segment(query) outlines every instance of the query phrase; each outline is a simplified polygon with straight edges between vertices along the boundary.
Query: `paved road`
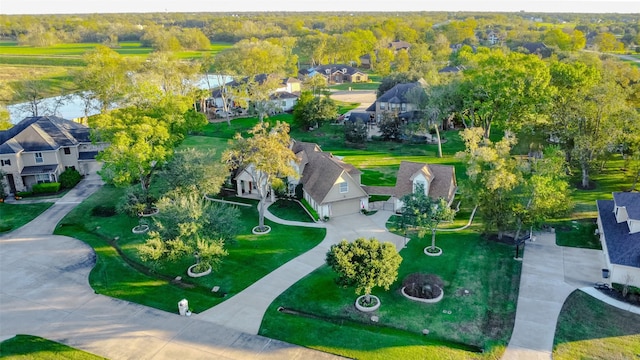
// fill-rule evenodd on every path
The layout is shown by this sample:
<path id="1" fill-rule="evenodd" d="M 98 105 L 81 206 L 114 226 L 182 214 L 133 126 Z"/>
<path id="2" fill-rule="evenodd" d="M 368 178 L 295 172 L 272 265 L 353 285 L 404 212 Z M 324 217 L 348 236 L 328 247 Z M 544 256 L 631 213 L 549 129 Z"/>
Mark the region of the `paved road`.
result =
<path id="1" fill-rule="evenodd" d="M 184 317 L 94 293 L 88 282 L 88 276 L 95 263 L 95 255 L 90 247 L 73 238 L 50 235 L 57 222 L 77 204 L 100 187 L 101 181 L 95 177 L 86 179 L 35 220 L 21 228 L 0 238 L 0 342 L 19 334 L 29 334 L 51 339 L 111 359 L 277 359 L 333 359 L 337 356 L 308 349 L 283 342 L 230 329 L 192 317 Z"/>
<path id="2" fill-rule="evenodd" d="M 551 359 L 555 330 L 559 313 L 567 297 L 575 290 L 581 287 L 592 286 L 596 281 L 601 281 L 601 270 L 604 264 L 603 252 L 599 250 L 581 249 L 556 246 L 554 233 L 541 233 L 536 235 L 536 241 L 527 243 L 524 255 L 515 323 L 513 332 L 506 351 L 502 358 L 504 360 L 532 360 Z"/>

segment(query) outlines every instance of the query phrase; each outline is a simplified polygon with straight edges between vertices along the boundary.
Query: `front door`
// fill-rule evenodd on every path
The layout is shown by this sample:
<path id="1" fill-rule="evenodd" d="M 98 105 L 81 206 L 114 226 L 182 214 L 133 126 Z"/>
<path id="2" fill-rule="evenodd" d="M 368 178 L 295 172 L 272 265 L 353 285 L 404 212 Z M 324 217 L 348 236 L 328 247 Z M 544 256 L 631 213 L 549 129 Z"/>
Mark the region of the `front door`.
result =
<path id="1" fill-rule="evenodd" d="M 14 194 L 16 193 L 15 181 L 13 175 L 14 174 L 7 174 L 7 178 L 10 188 L 10 192 Z"/>

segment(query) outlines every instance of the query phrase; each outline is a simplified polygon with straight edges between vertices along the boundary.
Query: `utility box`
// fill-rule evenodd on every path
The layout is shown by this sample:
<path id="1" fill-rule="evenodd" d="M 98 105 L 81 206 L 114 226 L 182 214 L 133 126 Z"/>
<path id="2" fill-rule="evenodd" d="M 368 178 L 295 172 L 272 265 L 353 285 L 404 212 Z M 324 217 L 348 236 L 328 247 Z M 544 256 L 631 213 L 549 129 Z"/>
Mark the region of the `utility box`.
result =
<path id="1" fill-rule="evenodd" d="M 186 314 L 189 309 L 188 302 L 186 299 L 182 299 L 182 300 L 178 302 L 178 306 L 179 314 L 182 316 L 186 316 Z"/>

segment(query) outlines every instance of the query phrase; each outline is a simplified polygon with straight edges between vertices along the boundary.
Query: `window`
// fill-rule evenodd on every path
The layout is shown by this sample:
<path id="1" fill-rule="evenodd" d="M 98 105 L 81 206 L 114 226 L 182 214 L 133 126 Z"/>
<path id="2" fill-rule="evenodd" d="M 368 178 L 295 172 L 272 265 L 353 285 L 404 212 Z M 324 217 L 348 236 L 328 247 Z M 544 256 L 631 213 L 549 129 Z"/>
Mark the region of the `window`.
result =
<path id="1" fill-rule="evenodd" d="M 41 152 L 37 152 L 36 154 L 35 152 L 35 162 L 38 163 L 42 163 L 43 161 L 42 153 Z"/>
<path id="2" fill-rule="evenodd" d="M 401 106 L 401 111 L 403 111 L 403 112 L 407 110 L 407 105 L 406 103 L 402 103 Z"/>
<path id="3" fill-rule="evenodd" d="M 64 150 L 64 154 L 67 155 L 71 154 L 70 148 L 69 147 L 65 147 Z"/>
<path id="4" fill-rule="evenodd" d="M 340 189 L 340 193 L 347 193 L 348 191 L 348 183 L 346 181 L 339 183 Z"/>
<path id="5" fill-rule="evenodd" d="M 11 166 L 11 163 L 9 159 L 5 159 L 7 160 L 0 160 L 0 166 Z"/>
<path id="6" fill-rule="evenodd" d="M 51 182 L 51 179 L 49 174 L 36 174 L 35 176 L 37 183 L 47 183 Z"/>
<path id="7" fill-rule="evenodd" d="M 385 110 L 386 108 L 387 103 L 385 102 L 380 102 L 380 110 Z"/>

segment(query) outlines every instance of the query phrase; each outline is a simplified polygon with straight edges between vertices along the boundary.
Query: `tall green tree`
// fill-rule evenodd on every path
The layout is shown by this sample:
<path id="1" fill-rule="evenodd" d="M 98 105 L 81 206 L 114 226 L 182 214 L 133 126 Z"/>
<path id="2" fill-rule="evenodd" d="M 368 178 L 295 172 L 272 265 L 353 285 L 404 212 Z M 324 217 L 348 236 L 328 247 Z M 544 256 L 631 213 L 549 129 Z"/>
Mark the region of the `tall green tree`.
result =
<path id="1" fill-rule="evenodd" d="M 259 224 L 257 228 L 260 232 L 265 230 L 264 219 L 264 212 L 270 191 L 282 183 L 281 179 L 290 176 L 295 177 L 297 174 L 293 165 L 297 160 L 295 155 L 290 148 L 289 125 L 279 121 L 272 127 L 266 122 L 259 122 L 254 128 L 249 131 L 249 137 L 245 138 L 238 133 L 229 147 L 223 154 L 222 159 L 233 170 L 245 170 L 251 176 L 260 198 L 259 209 Z"/>
<path id="2" fill-rule="evenodd" d="M 127 72 L 135 70 L 135 64 L 113 50 L 105 46 L 99 45 L 95 49 L 90 51 L 83 56 L 87 65 L 76 72 L 76 78 L 79 83 L 81 88 L 88 90 L 86 94 L 88 102 L 95 100 L 99 102 L 99 111 L 104 112 L 111 106 L 118 106 L 123 99 L 125 94 L 131 89 L 131 82 Z"/>
<path id="3" fill-rule="evenodd" d="M 548 125 L 551 136 L 558 140 L 563 149 L 567 153 L 569 162 L 577 165 L 581 172 L 581 186 L 587 189 L 590 185 L 590 172 L 597 167 L 598 161 L 607 157 L 617 145 L 623 141 L 625 128 L 629 127 L 634 116 L 637 116 L 633 93 L 634 88 L 626 85 L 613 63 L 604 62 L 591 58 L 592 65 L 580 60 L 561 62 L 556 62 L 551 65 L 552 83 L 556 89 L 551 113 L 554 121 Z"/>
<path id="4" fill-rule="evenodd" d="M 174 143 L 171 136 L 169 124 L 151 116 L 143 111 L 133 108 L 127 108 L 112 111 L 90 118 L 89 122 L 91 127 L 95 129 L 93 135 L 95 140 L 108 143 L 110 145 L 98 155 L 97 159 L 105 163 L 100 174 L 105 181 L 121 187 L 125 187 L 134 183 L 138 183 L 144 192 L 148 192 L 154 172 L 170 157 L 173 151 Z"/>
<path id="5" fill-rule="evenodd" d="M 397 280 L 399 266 L 403 260 L 392 243 L 388 242 L 382 243 L 375 238 L 368 239 L 358 238 L 352 242 L 344 240 L 337 244 L 332 245 L 326 256 L 326 263 L 339 275 L 339 281 L 342 285 L 355 286 L 356 295 L 365 292 L 365 302 L 370 303 L 370 296 L 374 287 L 383 287 L 386 291 Z"/>
<path id="6" fill-rule="evenodd" d="M 301 93 L 300 97 L 293 109 L 293 121 L 298 127 L 305 131 L 312 127 L 318 126 L 323 122 L 332 120 L 337 117 L 337 107 L 332 99 L 327 96 L 322 96 L 318 97 L 309 92 L 306 91 Z"/>
<path id="7" fill-rule="evenodd" d="M 446 200 L 441 198 L 437 200 L 432 199 L 426 194 L 424 185 L 419 184 L 416 188 L 413 193 L 405 195 L 402 199 L 403 204 L 402 211 L 402 215 L 404 226 L 410 225 L 418 229 L 418 236 L 422 238 L 429 232 L 431 233 L 431 246 L 425 249 L 426 252 L 437 253 L 436 242 L 435 243 L 437 227 L 444 221 L 452 221 L 456 212 L 450 208 Z"/>
<path id="8" fill-rule="evenodd" d="M 468 118 L 473 126 L 480 126 L 484 131 L 484 136 L 489 138 L 492 125 L 496 124 L 513 131 L 518 131 L 523 125 L 536 122 L 538 117 L 548 100 L 552 89 L 549 85 L 550 79 L 549 70 L 543 61 L 535 55 L 527 55 L 519 53 L 504 54 L 500 49 L 488 52 L 478 52 L 471 61 L 472 66 L 464 72 L 464 79 L 458 88 L 463 101 L 464 110 L 463 114 Z"/>
<path id="9" fill-rule="evenodd" d="M 220 190 L 222 185 L 227 178 L 229 173 L 225 165 L 216 160 L 214 151 L 203 152 L 193 148 L 177 150 L 163 170 L 164 177 L 167 184 L 167 190 L 174 190 L 178 189 L 182 193 L 195 193 L 203 196 L 209 194 L 217 194 Z"/>

